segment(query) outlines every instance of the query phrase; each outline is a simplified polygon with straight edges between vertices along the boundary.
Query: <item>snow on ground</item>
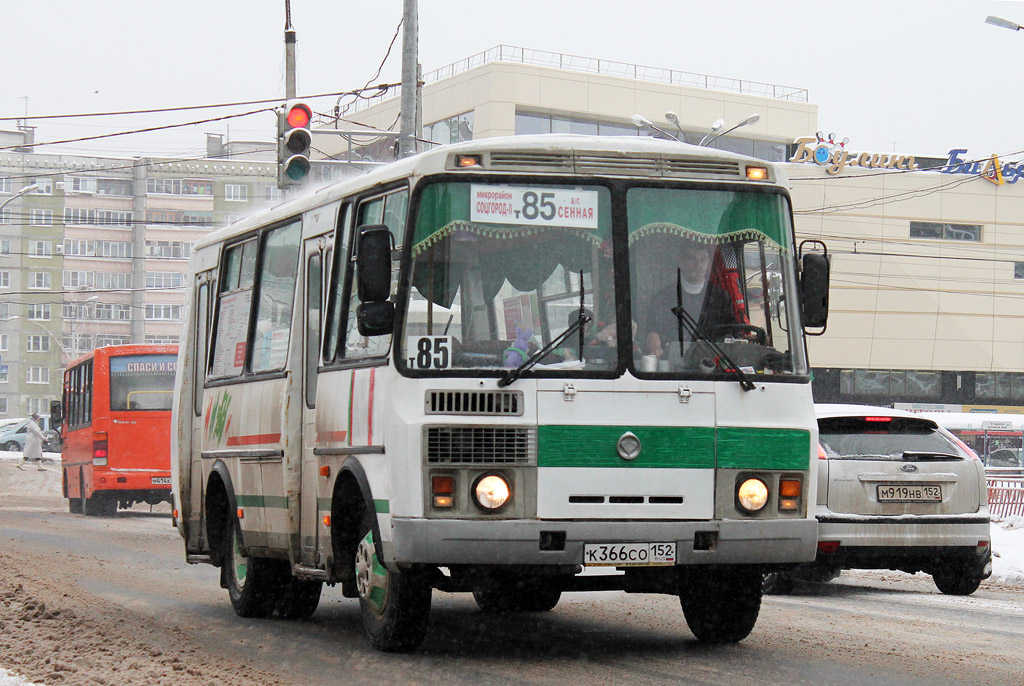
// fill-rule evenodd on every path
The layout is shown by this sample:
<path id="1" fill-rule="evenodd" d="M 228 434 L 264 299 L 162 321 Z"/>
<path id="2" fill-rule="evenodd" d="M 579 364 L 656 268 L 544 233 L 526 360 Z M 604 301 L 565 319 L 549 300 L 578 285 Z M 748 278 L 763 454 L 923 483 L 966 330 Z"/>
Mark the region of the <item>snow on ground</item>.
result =
<path id="1" fill-rule="evenodd" d="M 0 668 L 0 686 L 40 686 L 36 684 L 28 681 L 17 675 L 12 673 L 1 667 Z"/>

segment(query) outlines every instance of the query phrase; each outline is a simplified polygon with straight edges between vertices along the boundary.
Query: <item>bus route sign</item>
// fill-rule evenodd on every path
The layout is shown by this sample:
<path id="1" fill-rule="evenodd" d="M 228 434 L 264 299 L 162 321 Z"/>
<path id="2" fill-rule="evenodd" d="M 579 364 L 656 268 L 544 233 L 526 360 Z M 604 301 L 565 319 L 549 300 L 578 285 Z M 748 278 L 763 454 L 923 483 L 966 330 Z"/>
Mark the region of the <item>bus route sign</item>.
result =
<path id="1" fill-rule="evenodd" d="M 594 190 L 542 187 L 493 185 L 475 185 L 471 186 L 471 204 L 470 221 L 497 224 L 534 225 L 591 229 L 598 229 L 598 192 Z"/>

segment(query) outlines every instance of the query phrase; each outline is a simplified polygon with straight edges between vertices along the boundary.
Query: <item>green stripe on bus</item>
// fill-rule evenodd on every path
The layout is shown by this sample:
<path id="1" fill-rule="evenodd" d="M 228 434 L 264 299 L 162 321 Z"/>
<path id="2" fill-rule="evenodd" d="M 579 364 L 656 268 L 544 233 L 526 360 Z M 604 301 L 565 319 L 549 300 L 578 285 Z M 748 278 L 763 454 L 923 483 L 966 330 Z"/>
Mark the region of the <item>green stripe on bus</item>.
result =
<path id="1" fill-rule="evenodd" d="M 390 511 L 389 500 L 382 500 L 374 499 L 374 504 L 375 512 L 380 513 L 389 513 Z"/>
<path id="2" fill-rule="evenodd" d="M 242 508 L 249 507 L 257 507 L 281 509 L 288 509 L 288 498 L 284 496 L 238 495 L 236 494 L 235 498 L 237 506 Z"/>
<path id="3" fill-rule="evenodd" d="M 719 427 L 718 432 L 718 467 L 725 469 L 759 469 L 804 470 L 809 469 L 810 451 L 810 432 L 806 430 L 758 428 Z"/>
<path id="4" fill-rule="evenodd" d="M 713 427 L 683 427 L 581 426 L 543 425 L 538 427 L 538 467 L 616 467 L 639 468 L 715 468 L 715 431 Z M 633 432 L 641 442 L 641 454 L 633 460 L 625 460 L 617 453 L 617 442 L 625 432 Z"/>

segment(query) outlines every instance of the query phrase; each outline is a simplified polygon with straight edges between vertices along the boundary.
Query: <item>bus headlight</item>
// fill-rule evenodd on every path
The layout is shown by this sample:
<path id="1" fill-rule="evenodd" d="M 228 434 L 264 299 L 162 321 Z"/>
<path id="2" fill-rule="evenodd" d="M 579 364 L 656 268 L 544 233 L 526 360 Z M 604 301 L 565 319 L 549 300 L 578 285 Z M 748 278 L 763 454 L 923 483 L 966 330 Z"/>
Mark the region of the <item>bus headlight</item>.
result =
<path id="1" fill-rule="evenodd" d="M 757 478 L 748 478 L 741 483 L 737 491 L 737 500 L 740 506 L 745 510 L 749 512 L 755 512 L 760 510 L 767 504 L 769 495 L 767 487 L 763 481 Z"/>
<path id="2" fill-rule="evenodd" d="M 492 473 L 484 475 L 477 479 L 473 487 L 473 499 L 477 506 L 487 511 L 496 511 L 502 508 L 511 498 L 511 488 L 509 482 L 501 475 Z"/>

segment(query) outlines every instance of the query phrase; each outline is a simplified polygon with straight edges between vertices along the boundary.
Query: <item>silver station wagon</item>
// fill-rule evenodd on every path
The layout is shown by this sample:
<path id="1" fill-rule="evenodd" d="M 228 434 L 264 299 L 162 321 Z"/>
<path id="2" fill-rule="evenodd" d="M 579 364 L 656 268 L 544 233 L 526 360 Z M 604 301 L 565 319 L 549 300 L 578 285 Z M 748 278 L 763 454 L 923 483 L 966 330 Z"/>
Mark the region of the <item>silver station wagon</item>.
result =
<path id="1" fill-rule="evenodd" d="M 973 450 L 933 421 L 902 411 L 868 406 L 816 404 L 819 428 L 818 490 L 817 494 L 818 546 L 816 560 L 789 571 L 769 574 L 765 578 L 765 592 L 788 593 L 796 580 L 825 581 L 837 577 L 842 569 L 885 569 L 929 573 L 942 594 L 970 595 L 991 572 L 990 527 L 984 466 Z"/>

